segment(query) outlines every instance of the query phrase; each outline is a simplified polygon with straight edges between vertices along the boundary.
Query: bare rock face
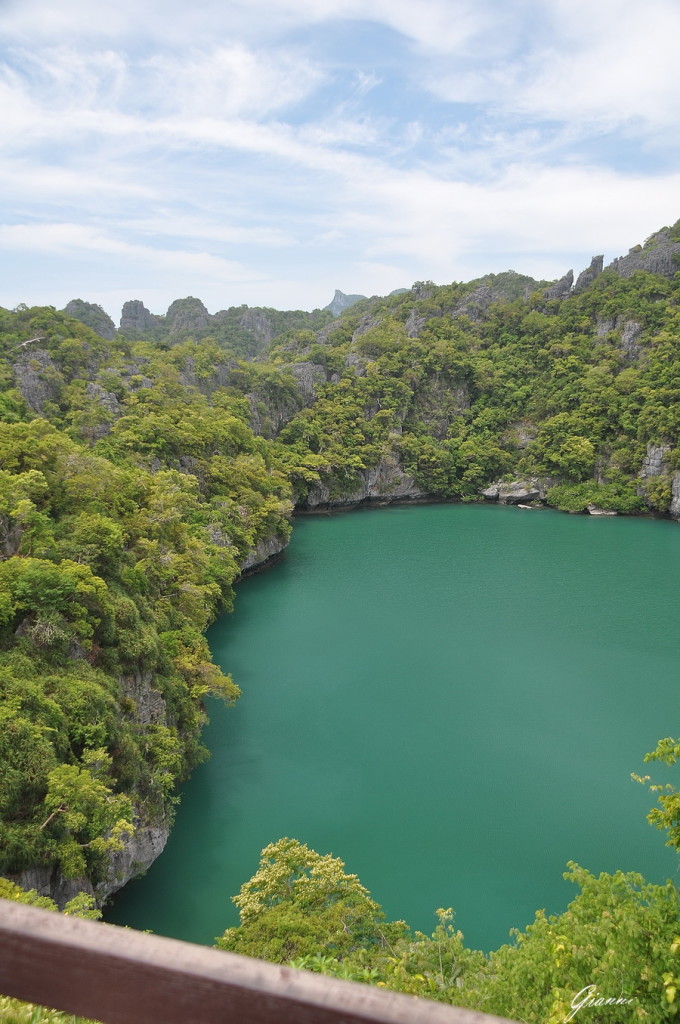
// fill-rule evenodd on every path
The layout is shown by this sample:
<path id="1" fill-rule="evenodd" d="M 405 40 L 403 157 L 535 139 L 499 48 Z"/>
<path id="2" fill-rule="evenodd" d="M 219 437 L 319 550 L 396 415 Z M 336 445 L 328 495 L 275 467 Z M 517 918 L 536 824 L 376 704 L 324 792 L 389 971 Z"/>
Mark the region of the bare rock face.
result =
<path id="1" fill-rule="evenodd" d="M 13 370 L 18 388 L 30 408 L 35 412 L 41 414 L 44 408 L 45 403 L 57 401 L 61 392 L 61 388 L 65 383 L 63 376 L 47 351 L 43 349 L 32 348 L 24 349 L 13 366 Z"/>
<path id="2" fill-rule="evenodd" d="M 678 257 L 680 257 L 680 237 L 673 229 L 665 227 L 651 236 L 643 246 L 639 245 L 632 248 L 626 256 L 615 259 L 608 267 L 621 276 L 628 277 L 638 270 L 642 270 L 661 275 L 668 278 L 672 278 L 678 269 Z"/>
<path id="3" fill-rule="evenodd" d="M 310 362 L 290 363 L 285 369 L 293 375 L 305 405 L 311 405 L 314 401 L 316 397 L 315 385 L 326 383 L 327 378 L 325 368 L 319 365 Z"/>
<path id="4" fill-rule="evenodd" d="M 83 323 L 96 333 L 106 340 L 112 340 L 116 334 L 115 323 L 100 305 L 92 303 L 79 299 L 72 299 L 63 310 L 67 315 Z"/>
<path id="5" fill-rule="evenodd" d="M 273 327 L 271 319 L 263 309 L 246 309 L 239 321 L 241 327 L 253 333 L 257 340 L 260 348 L 264 348 L 270 343 L 273 336 Z"/>
<path id="6" fill-rule="evenodd" d="M 409 338 L 414 338 L 418 337 L 420 331 L 427 321 L 427 317 L 423 315 L 418 315 L 415 306 L 411 311 L 408 318 L 405 323 L 405 327 L 406 333 Z"/>
<path id="7" fill-rule="evenodd" d="M 590 266 L 581 272 L 574 287 L 574 293 L 584 289 L 589 285 L 602 273 L 604 256 L 600 255 L 592 257 Z"/>
<path id="8" fill-rule="evenodd" d="M 573 270 L 570 269 L 566 274 L 547 289 L 544 291 L 544 297 L 548 299 L 559 299 L 567 297 L 571 293 L 573 285 L 574 277 Z"/>
<path id="9" fill-rule="evenodd" d="M 107 391 L 99 384 L 89 381 L 85 390 L 85 396 L 100 405 L 105 417 L 102 422 L 91 428 L 93 440 L 99 440 L 110 432 L 112 423 L 120 416 L 121 406 L 115 393 Z"/>
<path id="10" fill-rule="evenodd" d="M 517 504 L 544 499 L 552 481 L 542 480 L 534 477 L 529 480 L 520 480 L 508 482 L 499 481 L 482 490 L 480 494 L 488 501 L 493 501 L 503 504 Z"/>
<path id="11" fill-rule="evenodd" d="M 366 371 L 364 360 L 356 353 L 351 352 L 346 356 L 345 365 L 353 371 L 356 376 L 364 376 Z"/>
<path id="12" fill-rule="evenodd" d="M 354 331 L 352 337 L 352 342 L 354 342 L 360 337 L 376 326 L 380 323 L 380 318 L 368 313 L 361 317 L 358 325 Z"/>
<path id="13" fill-rule="evenodd" d="M 119 682 L 123 695 L 131 704 L 131 713 L 136 723 L 141 727 L 145 727 L 151 724 L 166 724 L 166 716 L 167 708 L 166 703 L 160 691 L 153 689 L 153 674 L 149 671 L 136 671 L 132 674 L 121 676 Z"/>
<path id="14" fill-rule="evenodd" d="M 669 512 L 672 517 L 676 519 L 680 519 L 680 471 L 674 471 L 672 478 L 672 493 L 671 502 L 669 508 Z"/>
<path id="15" fill-rule="evenodd" d="M 374 467 L 359 472 L 359 485 L 349 492 L 338 495 L 331 486 L 322 482 L 312 487 L 304 504 L 304 508 L 311 509 L 322 507 L 347 507 L 362 503 L 414 500 L 426 498 L 428 493 L 421 490 L 411 476 L 405 472 L 396 455 L 392 453 L 384 458 Z"/>
<path id="16" fill-rule="evenodd" d="M 275 535 L 259 542 L 248 554 L 241 566 L 241 571 L 244 575 L 262 567 L 278 558 L 288 544 L 288 539 L 281 535 Z"/>
<path id="17" fill-rule="evenodd" d="M 596 321 L 595 329 L 597 338 L 606 338 L 614 332 L 618 332 L 620 347 L 627 360 L 631 361 L 635 360 L 642 350 L 638 341 L 643 332 L 643 327 L 638 321 L 628 320 L 622 317 L 602 318 Z"/>
<path id="18" fill-rule="evenodd" d="M 194 332 L 201 333 L 208 327 L 211 319 L 207 309 L 201 300 L 192 296 L 183 299 L 175 300 L 167 310 L 166 319 L 170 326 L 170 337 Z"/>
<path id="19" fill-rule="evenodd" d="M 152 825 L 138 827 L 132 837 L 126 841 L 123 850 L 111 854 L 109 866 L 106 877 L 95 889 L 95 897 L 100 905 L 111 895 L 119 890 L 131 879 L 144 872 L 163 851 L 168 839 L 170 829 L 166 822 Z"/>
<path id="20" fill-rule="evenodd" d="M 330 311 L 334 317 L 338 316 L 357 302 L 367 297 L 366 296 L 355 294 L 349 295 L 344 293 L 340 290 L 336 288 L 333 300 L 323 309 Z"/>
<path id="21" fill-rule="evenodd" d="M 122 307 L 120 322 L 120 331 L 146 332 L 152 330 L 160 323 L 160 319 L 151 313 L 145 306 L 141 300 L 128 300 Z"/>
<path id="22" fill-rule="evenodd" d="M 655 445 L 651 443 L 647 445 L 647 451 L 643 461 L 639 477 L 643 479 L 662 475 L 668 471 L 667 457 L 671 450 L 671 447 L 667 445 Z"/>

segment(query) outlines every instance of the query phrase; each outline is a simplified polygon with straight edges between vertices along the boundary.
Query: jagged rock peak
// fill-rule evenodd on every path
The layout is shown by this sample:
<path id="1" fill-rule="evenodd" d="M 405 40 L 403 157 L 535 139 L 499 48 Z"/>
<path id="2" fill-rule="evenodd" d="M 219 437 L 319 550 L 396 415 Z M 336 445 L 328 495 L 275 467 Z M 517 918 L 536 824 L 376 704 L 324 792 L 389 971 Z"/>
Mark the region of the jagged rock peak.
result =
<path id="1" fill-rule="evenodd" d="M 336 288 L 333 300 L 324 309 L 330 311 L 333 316 L 338 316 L 357 302 L 367 297 L 366 296 L 357 294 L 348 295 Z"/>
<path id="2" fill-rule="evenodd" d="M 72 299 L 62 311 L 69 316 L 83 323 L 96 333 L 106 340 L 111 340 L 115 337 L 116 329 L 113 321 L 100 305 L 87 302 L 81 299 Z"/>
<path id="3" fill-rule="evenodd" d="M 573 270 L 570 269 L 565 275 L 545 290 L 544 297 L 548 299 L 559 299 L 568 296 L 572 290 L 574 278 Z"/>
<path id="4" fill-rule="evenodd" d="M 122 308 L 120 322 L 120 331 L 130 330 L 143 332 L 154 328 L 158 322 L 159 318 L 152 314 L 145 306 L 141 300 L 130 300 L 125 302 Z"/>
<path id="5" fill-rule="evenodd" d="M 176 334 L 186 331 L 201 331 L 208 327 L 211 319 L 207 309 L 201 300 L 192 296 L 176 300 L 168 308 L 166 316 L 171 328 L 171 334 Z"/>
<path id="6" fill-rule="evenodd" d="M 599 255 L 592 258 L 590 266 L 580 273 L 573 291 L 580 291 L 589 285 L 602 273 L 604 257 L 603 255 Z"/>
<path id="7" fill-rule="evenodd" d="M 637 245 L 630 249 L 628 255 L 615 259 L 606 269 L 612 269 L 621 276 L 627 277 L 639 269 L 671 278 L 680 267 L 680 221 L 671 227 L 664 227 L 650 236 L 643 245 Z"/>

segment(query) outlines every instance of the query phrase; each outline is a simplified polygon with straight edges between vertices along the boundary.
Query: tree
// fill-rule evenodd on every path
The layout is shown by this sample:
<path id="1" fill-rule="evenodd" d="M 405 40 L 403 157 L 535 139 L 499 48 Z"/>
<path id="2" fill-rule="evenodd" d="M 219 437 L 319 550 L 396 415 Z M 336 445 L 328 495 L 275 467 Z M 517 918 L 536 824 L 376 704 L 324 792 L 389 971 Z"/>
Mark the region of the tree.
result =
<path id="1" fill-rule="evenodd" d="M 229 929 L 216 941 L 219 948 L 282 963 L 296 957 L 320 953 L 341 957 L 358 948 L 384 944 L 395 937 L 395 926 L 385 926 L 383 912 L 359 881 L 356 875 L 346 874 L 341 860 L 330 855 L 321 855 L 294 839 L 284 838 L 262 850 L 259 870 L 241 889 L 234 901 L 240 912 L 241 926 Z M 403 926 L 397 925 L 400 934 Z"/>
<path id="2" fill-rule="evenodd" d="M 50 828 L 55 842 L 55 853 L 66 877 L 76 877 L 85 874 L 88 864 L 85 852 L 90 852 L 95 860 L 104 853 L 123 849 L 123 837 L 133 835 L 131 802 L 125 795 L 113 793 L 106 780 L 111 768 L 111 759 L 104 749 L 85 750 L 82 760 L 82 766 L 63 764 L 53 769 L 48 776 L 47 792 L 44 803 L 48 816 L 39 827 L 41 831 Z"/>

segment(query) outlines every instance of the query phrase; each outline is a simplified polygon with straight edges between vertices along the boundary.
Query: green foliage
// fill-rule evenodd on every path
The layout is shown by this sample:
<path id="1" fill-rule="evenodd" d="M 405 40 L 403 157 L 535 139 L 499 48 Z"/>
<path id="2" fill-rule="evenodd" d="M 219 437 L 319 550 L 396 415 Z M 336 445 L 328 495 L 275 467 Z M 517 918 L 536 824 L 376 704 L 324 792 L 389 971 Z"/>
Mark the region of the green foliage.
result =
<path id="1" fill-rule="evenodd" d="M 291 966 L 425 997 L 532 1024 L 559 1024 L 599 1000 L 608 1000 L 606 1020 L 621 1024 L 633 1020 L 660 1022 L 670 1019 L 677 1009 L 680 941 L 677 934 L 680 911 L 680 894 L 671 881 L 662 886 L 650 885 L 637 873 L 592 874 L 572 862 L 565 877 L 579 886 L 579 893 L 563 914 L 549 917 L 542 910 L 524 932 L 514 931 L 514 942 L 486 955 L 465 947 L 462 934 L 453 927 L 453 910 L 437 910 L 438 924 L 432 935 L 409 932 L 404 922 L 386 923 L 382 912 L 354 875 L 345 875 L 342 861 L 315 853 L 294 840 L 284 839 L 264 849 L 259 870 L 235 898 L 241 914 L 241 926 L 227 930 L 218 941 L 218 947 L 278 962 L 288 959 Z"/>
<path id="2" fill-rule="evenodd" d="M 673 846 L 680 852 L 680 791 L 671 783 L 659 784 L 652 781 L 650 777 L 633 774 L 635 780 L 649 785 L 650 792 L 656 794 L 658 806 L 649 811 L 648 819 L 656 828 L 668 831 L 667 845 Z M 645 755 L 646 763 L 657 762 L 673 767 L 680 761 L 680 740 L 667 737 L 660 740 L 654 750 Z"/>
<path id="3" fill-rule="evenodd" d="M 632 514 L 645 511 L 646 505 L 638 495 L 633 481 L 622 479 L 608 484 L 599 484 L 593 480 L 578 484 L 564 484 L 551 488 L 547 493 L 548 504 L 562 511 L 577 512 L 584 511 L 590 503 L 600 508 L 627 514 Z"/>
<path id="4" fill-rule="evenodd" d="M 244 884 L 234 901 L 239 909 L 241 922 L 239 927 L 227 930 L 216 942 L 219 948 L 283 963 L 293 958 L 322 953 L 337 957 L 366 946 L 385 946 L 402 930 L 402 926 L 385 926 L 383 913 L 354 875 L 345 874 L 343 861 L 328 855 L 321 855 L 295 840 L 282 839 L 262 851 L 260 866 L 253 878 Z"/>

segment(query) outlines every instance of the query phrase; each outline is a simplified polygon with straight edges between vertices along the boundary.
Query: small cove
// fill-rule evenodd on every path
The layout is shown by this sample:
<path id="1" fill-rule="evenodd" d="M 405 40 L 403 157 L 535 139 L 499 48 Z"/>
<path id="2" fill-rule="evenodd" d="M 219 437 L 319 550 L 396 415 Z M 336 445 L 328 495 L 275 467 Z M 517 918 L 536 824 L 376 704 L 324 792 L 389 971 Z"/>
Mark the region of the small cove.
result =
<path id="1" fill-rule="evenodd" d="M 652 797 L 629 777 L 660 736 L 678 734 L 677 668 L 680 654 L 676 589 L 680 566 L 678 525 L 656 520 L 589 518 L 492 506 L 424 505 L 298 519 L 290 548 L 278 567 L 239 584 L 235 614 L 217 621 L 208 635 L 215 658 L 244 690 L 235 709 L 213 704 L 205 739 L 213 755 L 187 782 L 167 850 L 142 879 L 129 884 L 105 916 L 113 922 L 206 943 L 238 918 L 229 898 L 256 869 L 260 848 L 286 834 L 344 859 L 390 915 L 429 933 L 438 906 L 453 906 L 468 945 L 489 949 L 506 941 L 510 927 L 525 927 L 539 907 L 559 913 L 575 891 L 560 876 L 571 858 L 593 871 L 640 870 L 653 882 L 677 876 L 677 857 L 644 819 Z"/>

